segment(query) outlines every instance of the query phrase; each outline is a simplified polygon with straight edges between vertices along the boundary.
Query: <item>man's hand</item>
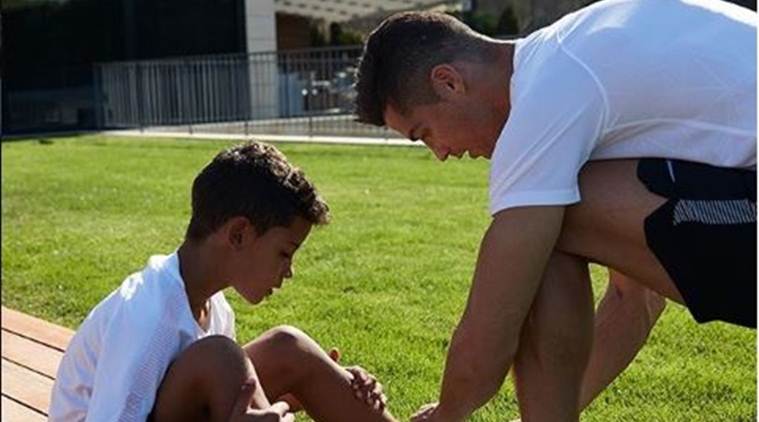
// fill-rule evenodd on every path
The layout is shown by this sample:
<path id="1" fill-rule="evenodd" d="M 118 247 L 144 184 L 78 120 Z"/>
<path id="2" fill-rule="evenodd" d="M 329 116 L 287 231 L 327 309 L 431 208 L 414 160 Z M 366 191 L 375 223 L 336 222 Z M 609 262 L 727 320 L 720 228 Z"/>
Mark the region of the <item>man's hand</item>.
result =
<path id="1" fill-rule="evenodd" d="M 251 409 L 250 404 L 258 384 L 255 379 L 249 379 L 242 387 L 230 418 L 230 422 L 294 422 L 294 415 L 289 412 L 289 405 L 284 402 L 277 402 L 265 409 Z"/>
<path id="2" fill-rule="evenodd" d="M 440 420 L 436 417 L 437 403 L 430 403 L 422 406 L 411 418 L 411 422 L 427 422 L 436 421 Z"/>
<path id="3" fill-rule="evenodd" d="M 449 415 L 445 415 L 443 408 L 440 407 L 439 403 L 432 403 L 422 406 L 412 417 L 410 422 L 459 422 L 463 419 L 457 419 Z"/>

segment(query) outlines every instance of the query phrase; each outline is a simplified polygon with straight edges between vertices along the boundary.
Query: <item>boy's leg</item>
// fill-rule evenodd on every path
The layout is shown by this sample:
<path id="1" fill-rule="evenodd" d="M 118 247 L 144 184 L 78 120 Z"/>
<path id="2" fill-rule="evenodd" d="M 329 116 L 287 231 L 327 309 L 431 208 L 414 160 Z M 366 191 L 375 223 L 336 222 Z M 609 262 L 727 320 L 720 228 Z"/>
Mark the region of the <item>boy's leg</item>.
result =
<path id="1" fill-rule="evenodd" d="M 593 299 L 586 260 L 556 251 L 549 261 L 538 292 L 523 326 L 518 350 L 514 363 L 514 377 L 522 421 L 577 421 L 579 416 L 579 402 L 581 382 L 591 349 L 593 316 Z"/>
<path id="2" fill-rule="evenodd" d="M 348 422 L 361 421 L 389 421 L 394 420 L 387 411 L 381 413 L 372 409 L 368 404 L 357 399 L 351 386 L 351 376 L 346 370 L 332 360 L 316 342 L 300 330 L 287 326 L 281 326 L 268 331 L 244 347 L 248 355 L 255 365 L 265 392 L 270 400 L 275 400 L 286 394 L 292 394 L 303 406 L 305 411 L 316 421 L 344 421 Z"/>
<path id="3" fill-rule="evenodd" d="M 233 408 L 240 394 L 243 383 L 250 378 L 256 378 L 256 372 L 242 348 L 229 338 L 222 336 L 209 336 L 192 344 L 171 364 L 159 388 L 150 420 L 158 422 L 171 421 L 228 421 Z M 251 405 L 256 408 L 267 408 L 269 403 L 261 389 L 257 388 L 253 395 Z"/>

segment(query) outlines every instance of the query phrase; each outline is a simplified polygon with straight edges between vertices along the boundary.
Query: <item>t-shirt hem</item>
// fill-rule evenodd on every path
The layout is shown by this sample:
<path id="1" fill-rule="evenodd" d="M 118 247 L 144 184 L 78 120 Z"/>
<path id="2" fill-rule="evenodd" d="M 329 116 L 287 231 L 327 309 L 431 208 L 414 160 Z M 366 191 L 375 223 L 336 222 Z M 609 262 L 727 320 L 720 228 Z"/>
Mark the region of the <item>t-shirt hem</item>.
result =
<path id="1" fill-rule="evenodd" d="M 490 208 L 491 216 L 499 212 L 506 209 L 525 206 L 538 206 L 567 205 L 580 202 L 580 195 L 578 187 L 574 189 L 547 191 L 518 192 L 505 195 L 492 202 Z"/>

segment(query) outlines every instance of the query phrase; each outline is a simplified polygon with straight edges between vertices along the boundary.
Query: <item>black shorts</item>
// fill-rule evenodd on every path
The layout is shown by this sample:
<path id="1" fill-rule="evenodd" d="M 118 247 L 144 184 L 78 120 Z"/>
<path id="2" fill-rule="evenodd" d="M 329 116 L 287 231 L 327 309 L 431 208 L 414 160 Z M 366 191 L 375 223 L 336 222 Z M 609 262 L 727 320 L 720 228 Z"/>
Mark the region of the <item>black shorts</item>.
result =
<path id="1" fill-rule="evenodd" d="M 756 328 L 757 306 L 756 172 L 751 170 L 723 168 L 690 162 L 662 159 L 640 159 L 637 171 L 638 177 L 652 193 L 668 198 L 667 202 L 647 217 L 644 224 L 647 243 L 675 284 L 695 320 L 701 323 L 716 320 Z"/>

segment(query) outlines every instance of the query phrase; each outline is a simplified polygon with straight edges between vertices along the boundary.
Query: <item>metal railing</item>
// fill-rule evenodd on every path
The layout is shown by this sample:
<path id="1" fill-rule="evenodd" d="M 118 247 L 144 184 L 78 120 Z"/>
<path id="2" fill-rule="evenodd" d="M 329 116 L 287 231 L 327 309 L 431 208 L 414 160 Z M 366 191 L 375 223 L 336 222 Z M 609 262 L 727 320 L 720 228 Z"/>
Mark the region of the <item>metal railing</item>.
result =
<path id="1" fill-rule="evenodd" d="M 394 132 L 356 123 L 351 112 L 355 95 L 353 87 L 356 66 L 362 50 L 360 46 L 272 52 L 191 57 L 144 61 L 104 63 L 95 65 L 96 126 L 103 128 L 136 128 L 155 131 L 207 132 L 237 134 L 269 134 L 395 137 Z"/>

